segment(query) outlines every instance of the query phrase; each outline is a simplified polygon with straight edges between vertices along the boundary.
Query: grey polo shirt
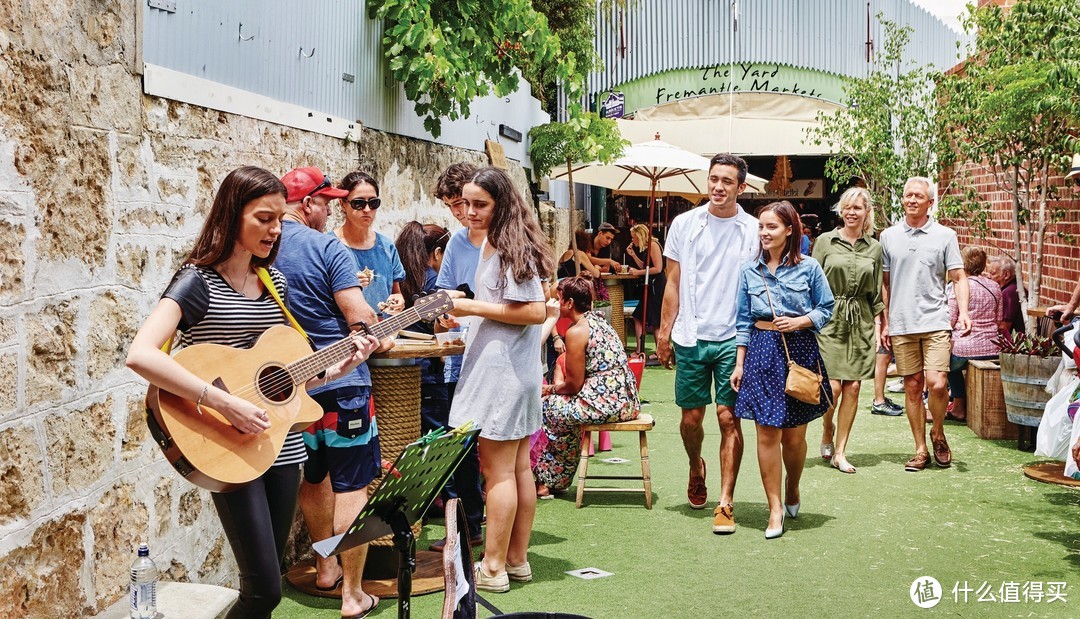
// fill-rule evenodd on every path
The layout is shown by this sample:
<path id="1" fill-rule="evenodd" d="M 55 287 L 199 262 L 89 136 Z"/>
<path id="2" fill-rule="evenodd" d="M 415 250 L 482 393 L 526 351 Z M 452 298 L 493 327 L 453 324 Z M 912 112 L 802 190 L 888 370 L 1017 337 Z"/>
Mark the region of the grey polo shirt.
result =
<path id="1" fill-rule="evenodd" d="M 883 271 L 890 273 L 889 335 L 899 335 L 925 333 L 951 329 L 946 293 L 949 270 L 963 267 L 956 232 L 931 218 L 920 229 L 909 226 L 905 219 L 883 231 L 880 236 L 883 258 Z"/>

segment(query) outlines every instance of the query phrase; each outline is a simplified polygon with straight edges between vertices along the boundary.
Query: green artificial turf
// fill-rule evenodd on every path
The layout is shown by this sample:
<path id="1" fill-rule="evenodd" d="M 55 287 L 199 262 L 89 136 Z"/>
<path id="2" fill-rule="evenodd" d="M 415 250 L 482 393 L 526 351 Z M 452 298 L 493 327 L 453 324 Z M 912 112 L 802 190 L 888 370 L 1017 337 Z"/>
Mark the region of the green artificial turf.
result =
<path id="1" fill-rule="evenodd" d="M 1078 617 L 1080 606 L 1080 491 L 1026 479 L 1020 469 L 1038 458 L 1017 450 L 1014 441 L 981 441 L 965 426 L 950 422 L 945 429 L 954 453 L 953 467 L 906 474 L 902 466 L 914 451 L 906 418 L 868 415 L 871 384 L 866 384 L 847 455 L 859 473 L 845 476 L 817 457 L 822 422 L 813 422 L 808 428 L 808 460 L 802 483 L 802 509 L 780 540 L 764 540 L 767 511 L 757 466 L 753 426 L 744 422 L 746 446 L 735 496 L 736 534 L 721 537 L 711 532 L 712 507 L 691 511 L 686 500 L 687 462 L 679 434 L 679 411 L 673 401 L 674 372 L 649 367 L 643 383 L 644 410 L 657 420 L 649 439 L 654 497 L 653 509 L 647 512 L 640 494 L 587 494 L 584 508 L 575 510 L 573 493 L 539 504 L 530 550 L 534 582 L 513 585 L 509 593 L 484 595 L 505 613 L 527 611 L 575 613 L 598 619 L 759 615 L 770 617 Z M 285 598 L 274 617 L 336 617 L 339 606 L 333 601 L 310 598 L 286 585 Z M 938 606 L 925 610 L 915 606 L 908 594 L 913 581 L 922 576 L 936 577 L 945 591 Z M 616 433 L 614 454 L 630 461 L 625 464 L 592 463 L 589 470 L 633 471 L 638 465 L 636 434 Z M 718 428 L 708 413 L 705 426 L 710 501 L 719 495 Z M 414 596 L 412 617 L 438 618 L 443 595 Z M 563 572 L 591 566 L 614 574 L 597 580 L 579 580 Z M 1046 594 L 1050 582 L 1066 582 L 1065 600 L 1048 603 Z M 395 600 L 385 599 L 372 617 L 396 617 Z M 426 526 L 420 548 L 444 534 L 440 525 Z M 968 583 L 968 601 L 954 601 L 953 587 Z M 1043 601 L 1024 600 L 1036 583 L 1043 583 Z M 998 601 L 977 601 L 984 584 Z M 1000 601 L 1014 586 L 1020 602 Z"/>

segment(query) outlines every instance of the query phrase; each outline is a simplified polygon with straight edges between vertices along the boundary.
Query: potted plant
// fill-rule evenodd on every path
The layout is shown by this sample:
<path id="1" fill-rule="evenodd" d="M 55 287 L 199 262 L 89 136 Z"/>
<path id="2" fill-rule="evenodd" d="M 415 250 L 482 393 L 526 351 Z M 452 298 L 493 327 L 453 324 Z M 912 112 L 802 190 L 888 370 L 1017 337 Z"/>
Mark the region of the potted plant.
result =
<path id="1" fill-rule="evenodd" d="M 1001 348 L 1000 356 L 1001 376 L 1007 418 L 1012 423 L 1025 426 L 1039 426 L 1046 403 L 1051 398 L 1044 388 L 1060 364 L 1060 350 L 1051 338 L 1023 333 L 1007 333 L 997 338 Z"/>

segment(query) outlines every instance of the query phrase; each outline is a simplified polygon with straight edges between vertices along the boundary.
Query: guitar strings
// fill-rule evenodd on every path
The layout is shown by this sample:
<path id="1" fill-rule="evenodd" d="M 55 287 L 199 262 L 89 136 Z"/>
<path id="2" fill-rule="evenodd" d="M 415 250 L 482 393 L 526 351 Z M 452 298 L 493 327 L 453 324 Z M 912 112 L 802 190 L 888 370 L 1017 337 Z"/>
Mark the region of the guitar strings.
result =
<path id="1" fill-rule="evenodd" d="M 293 377 L 308 374 L 313 377 L 336 362 L 332 361 L 342 353 L 337 349 L 352 346 L 354 354 L 356 348 L 350 335 L 300 360 L 267 374 L 262 380 L 245 385 L 238 389 L 228 393 L 246 400 L 260 393 L 276 393 L 288 386 L 297 386 L 304 381 L 297 382 Z M 390 333 L 395 333 L 406 326 L 422 319 L 416 305 L 397 315 L 369 327 L 372 335 L 379 339 Z M 384 336 L 374 331 L 386 332 Z"/>

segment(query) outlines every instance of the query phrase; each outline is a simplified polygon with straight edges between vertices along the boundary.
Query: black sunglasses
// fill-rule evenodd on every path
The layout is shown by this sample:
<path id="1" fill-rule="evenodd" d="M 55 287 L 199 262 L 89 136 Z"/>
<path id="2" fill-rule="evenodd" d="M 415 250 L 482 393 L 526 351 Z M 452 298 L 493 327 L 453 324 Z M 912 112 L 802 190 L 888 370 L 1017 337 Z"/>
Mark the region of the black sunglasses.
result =
<path id="1" fill-rule="evenodd" d="M 332 182 L 329 176 L 324 176 L 322 183 L 314 189 L 308 193 L 305 197 L 309 197 L 324 189 L 332 186 Z"/>
<path id="2" fill-rule="evenodd" d="M 379 208 L 381 204 L 381 199 L 377 197 L 374 197 L 369 199 L 361 198 L 357 198 L 349 201 L 351 208 L 355 210 L 362 210 L 366 207 L 375 210 Z"/>

